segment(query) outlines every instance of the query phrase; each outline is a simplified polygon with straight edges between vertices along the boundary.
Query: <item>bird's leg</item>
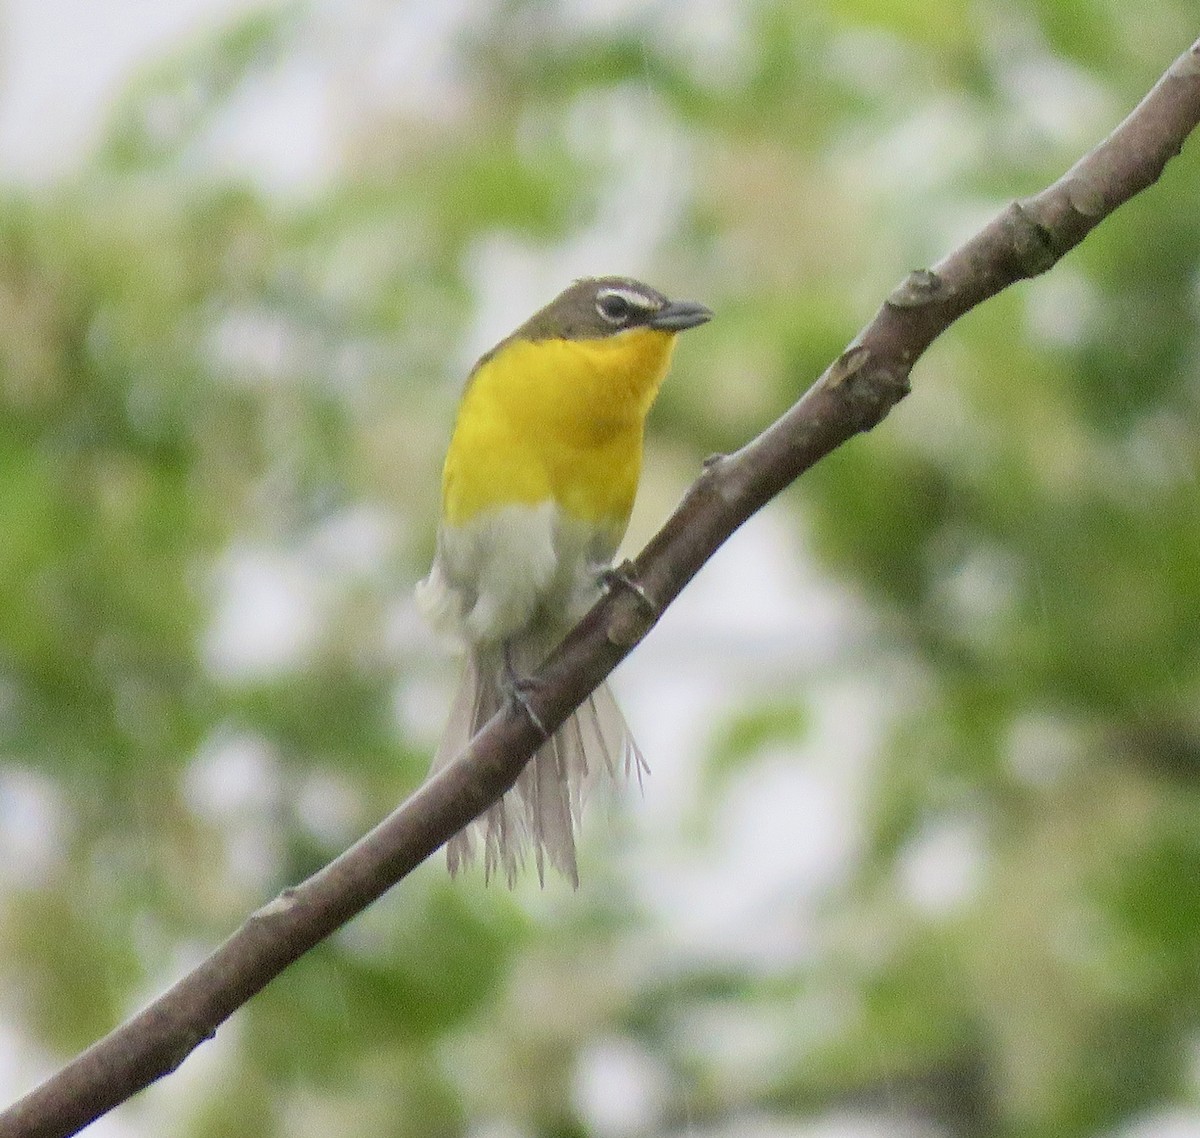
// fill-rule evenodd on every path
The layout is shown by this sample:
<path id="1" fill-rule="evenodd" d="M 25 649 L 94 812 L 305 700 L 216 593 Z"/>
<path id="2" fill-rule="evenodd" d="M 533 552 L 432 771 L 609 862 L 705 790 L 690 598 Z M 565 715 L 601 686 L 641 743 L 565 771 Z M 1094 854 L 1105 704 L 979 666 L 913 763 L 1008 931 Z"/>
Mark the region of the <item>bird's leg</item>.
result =
<path id="1" fill-rule="evenodd" d="M 598 580 L 604 590 L 610 592 L 618 588 L 626 589 L 634 595 L 649 614 L 656 620 L 662 615 L 662 609 L 650 596 L 642 585 L 633 576 L 634 567 L 632 561 L 626 560 L 619 565 L 602 567 L 598 573 Z"/>
<path id="2" fill-rule="evenodd" d="M 507 695 L 525 714 L 544 740 L 549 738 L 550 734 L 530 703 L 528 693 L 538 686 L 537 681 L 530 677 L 519 675 L 513 661 L 511 642 L 507 638 L 502 642 L 503 664 L 503 680 Z"/>

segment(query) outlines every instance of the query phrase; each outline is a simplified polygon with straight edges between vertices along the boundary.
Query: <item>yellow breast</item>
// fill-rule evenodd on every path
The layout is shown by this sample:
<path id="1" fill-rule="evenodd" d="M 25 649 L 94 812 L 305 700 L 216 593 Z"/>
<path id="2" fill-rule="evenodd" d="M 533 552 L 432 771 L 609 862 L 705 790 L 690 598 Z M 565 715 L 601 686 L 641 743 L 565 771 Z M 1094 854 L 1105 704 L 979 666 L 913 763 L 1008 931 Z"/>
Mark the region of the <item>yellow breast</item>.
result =
<path id="1" fill-rule="evenodd" d="M 670 332 L 640 328 L 601 339 L 514 341 L 504 345 L 475 371 L 464 394 L 446 460 L 443 479 L 443 519 L 458 526 L 483 511 L 514 503 L 534 505 L 551 499 L 575 518 L 624 531 L 639 480 L 645 418 L 668 369 L 675 338 Z"/>

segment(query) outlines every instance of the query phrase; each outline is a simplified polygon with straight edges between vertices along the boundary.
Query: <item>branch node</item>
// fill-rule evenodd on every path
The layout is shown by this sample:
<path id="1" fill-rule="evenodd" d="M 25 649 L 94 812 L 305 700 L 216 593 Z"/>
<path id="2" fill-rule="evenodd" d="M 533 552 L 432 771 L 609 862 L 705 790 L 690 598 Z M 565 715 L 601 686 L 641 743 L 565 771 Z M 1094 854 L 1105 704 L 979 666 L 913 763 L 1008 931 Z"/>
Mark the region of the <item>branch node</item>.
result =
<path id="1" fill-rule="evenodd" d="M 727 455 L 723 453 L 715 453 L 709 455 L 702 460 L 702 468 L 707 471 L 717 468 L 725 461 Z"/>
<path id="2" fill-rule="evenodd" d="M 875 360 L 870 350 L 859 343 L 847 349 L 826 372 L 823 381 L 827 389 L 837 394 L 847 417 L 853 420 L 855 433 L 869 430 L 880 423 L 894 405 L 910 392 L 909 377 L 911 365 L 906 361 L 898 366 L 886 361 L 886 357 Z"/>
<path id="3" fill-rule="evenodd" d="M 871 350 L 861 344 L 848 347 L 830 367 L 826 374 L 825 383 L 828 388 L 837 389 L 865 368 L 871 357 Z"/>
<path id="4" fill-rule="evenodd" d="M 1050 269 L 1060 259 L 1051 232 L 1034 218 L 1024 202 L 1014 201 L 1006 213 L 1006 225 L 1011 239 L 1010 246 L 1024 276 L 1034 277 Z"/>
<path id="5" fill-rule="evenodd" d="M 918 269 L 912 271 L 888 296 L 885 303 L 894 308 L 914 308 L 929 304 L 940 298 L 945 287 L 944 280 L 935 272 L 928 269 Z"/>
<path id="6" fill-rule="evenodd" d="M 911 369 L 905 368 L 902 372 L 889 371 L 886 376 L 885 381 L 891 388 L 893 399 L 893 404 L 908 396 L 911 392 Z"/>
<path id="7" fill-rule="evenodd" d="M 1200 77 L 1200 39 L 1192 45 L 1189 51 L 1180 56 L 1168 71 L 1172 77 L 1180 79 Z"/>
<path id="8" fill-rule="evenodd" d="M 280 892 L 276 897 L 253 913 L 251 919 L 258 921 L 266 921 L 289 912 L 295 906 L 297 899 L 297 892 L 295 888 L 287 887 Z"/>
<path id="9" fill-rule="evenodd" d="M 202 1044 L 216 1037 L 216 1027 L 210 1027 L 206 1030 L 195 1030 L 186 1032 L 166 1054 L 163 1075 L 172 1073 Z"/>
<path id="10" fill-rule="evenodd" d="M 870 373 L 869 382 L 863 382 L 861 391 L 855 392 L 866 409 L 862 415 L 863 423 L 859 430 L 869 430 L 883 420 L 893 407 L 911 392 L 910 368 L 878 367 Z"/>

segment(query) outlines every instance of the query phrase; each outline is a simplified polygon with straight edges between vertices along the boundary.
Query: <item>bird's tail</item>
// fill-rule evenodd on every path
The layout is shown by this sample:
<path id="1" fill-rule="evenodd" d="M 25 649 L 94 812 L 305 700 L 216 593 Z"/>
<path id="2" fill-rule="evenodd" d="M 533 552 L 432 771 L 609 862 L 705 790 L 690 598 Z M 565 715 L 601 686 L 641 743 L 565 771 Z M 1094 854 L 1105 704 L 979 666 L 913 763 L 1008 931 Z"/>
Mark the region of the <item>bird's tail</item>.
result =
<path id="1" fill-rule="evenodd" d="M 587 793 L 597 777 L 635 774 L 639 782 L 648 769 L 608 685 L 603 683 L 537 751 L 509 792 L 447 844 L 447 862 L 452 876 L 473 859 L 476 839 L 483 842 L 486 879 L 501 871 L 511 888 L 530 848 L 542 883 L 547 861 L 578 888 L 579 881 L 574 837 Z M 501 653 L 497 648 L 469 652 L 443 737 L 434 759 L 431 774 L 450 763 L 503 703 L 507 689 Z"/>

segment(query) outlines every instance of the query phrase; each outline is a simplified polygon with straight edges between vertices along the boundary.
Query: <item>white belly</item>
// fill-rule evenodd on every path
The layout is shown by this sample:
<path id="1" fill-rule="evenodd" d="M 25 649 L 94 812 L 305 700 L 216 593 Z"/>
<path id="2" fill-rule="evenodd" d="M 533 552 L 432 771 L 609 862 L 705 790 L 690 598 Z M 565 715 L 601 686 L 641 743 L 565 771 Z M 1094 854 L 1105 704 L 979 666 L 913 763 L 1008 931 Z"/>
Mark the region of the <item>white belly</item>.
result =
<path id="1" fill-rule="evenodd" d="M 609 563 L 621 535 L 613 527 L 592 525 L 563 514 L 552 501 L 533 506 L 511 505 L 481 514 L 460 526 L 441 526 L 437 552 L 429 576 L 417 586 L 417 602 L 434 629 L 440 634 L 472 646 L 503 641 L 531 631 L 560 636 L 598 596 L 598 573 Z"/>

